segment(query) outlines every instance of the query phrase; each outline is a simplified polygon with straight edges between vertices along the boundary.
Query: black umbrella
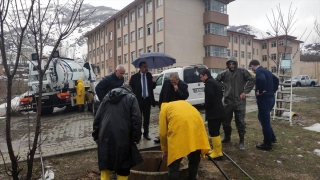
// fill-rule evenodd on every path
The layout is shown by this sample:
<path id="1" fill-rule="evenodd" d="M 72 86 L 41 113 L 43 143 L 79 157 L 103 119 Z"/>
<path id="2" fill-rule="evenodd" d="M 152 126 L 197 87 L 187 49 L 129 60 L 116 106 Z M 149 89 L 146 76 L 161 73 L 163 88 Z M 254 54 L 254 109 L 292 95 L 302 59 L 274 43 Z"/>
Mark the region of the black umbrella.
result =
<path id="1" fill-rule="evenodd" d="M 136 68 L 140 68 L 139 67 L 140 62 L 146 62 L 146 63 L 150 69 L 155 69 L 165 67 L 172 65 L 176 63 L 176 60 L 170 56 L 163 53 L 155 52 L 151 52 L 149 53 L 145 53 L 143 54 L 132 62 L 132 63 Z"/>

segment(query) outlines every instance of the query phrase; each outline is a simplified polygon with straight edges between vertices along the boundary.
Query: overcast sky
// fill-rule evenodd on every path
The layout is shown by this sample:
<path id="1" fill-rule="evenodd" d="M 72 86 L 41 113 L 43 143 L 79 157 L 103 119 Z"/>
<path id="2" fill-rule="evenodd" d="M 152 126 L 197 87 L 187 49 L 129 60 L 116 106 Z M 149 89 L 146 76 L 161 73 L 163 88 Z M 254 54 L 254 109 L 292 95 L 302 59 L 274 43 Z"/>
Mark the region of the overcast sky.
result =
<path id="1" fill-rule="evenodd" d="M 277 7 L 280 3 L 280 6 L 283 12 L 286 16 L 292 1 L 292 10 L 297 9 L 295 17 L 297 21 L 295 25 L 296 30 L 292 34 L 300 39 L 301 36 L 305 29 L 308 28 L 308 33 L 300 40 L 304 41 L 307 35 L 313 28 L 313 24 L 316 17 L 318 17 L 318 21 L 320 22 L 320 0 L 236 0 L 228 5 L 229 23 L 231 25 L 251 25 L 263 31 L 267 31 L 271 29 L 268 21 L 266 15 L 270 18 L 272 18 L 272 9 L 277 12 Z M 120 10 L 133 1 L 134 0 L 85 0 L 85 2 L 95 6 L 108 6 Z M 309 43 L 313 42 L 316 37 L 314 31 L 310 36 L 307 41 Z M 176 0 L 182 2 L 186 0 Z"/>

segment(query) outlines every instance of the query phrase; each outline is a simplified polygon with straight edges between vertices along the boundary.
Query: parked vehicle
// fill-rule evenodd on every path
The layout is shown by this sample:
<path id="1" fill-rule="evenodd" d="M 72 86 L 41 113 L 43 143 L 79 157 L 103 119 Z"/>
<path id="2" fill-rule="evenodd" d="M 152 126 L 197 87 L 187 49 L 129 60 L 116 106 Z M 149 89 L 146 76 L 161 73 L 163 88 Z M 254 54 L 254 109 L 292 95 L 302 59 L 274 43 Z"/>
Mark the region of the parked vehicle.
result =
<path id="1" fill-rule="evenodd" d="M 84 68 L 84 64 L 80 64 L 72 59 L 59 57 L 58 53 L 52 60 L 49 64 L 49 66 L 45 73 L 43 81 L 42 96 L 42 105 L 41 114 L 51 114 L 55 106 L 60 108 L 65 106 L 70 107 L 75 107 L 76 103 L 73 97 L 77 96 L 75 87 L 79 78 L 82 78 L 85 88 L 86 92 L 85 93 L 86 102 L 85 102 L 88 106 L 88 110 L 93 110 L 94 83 L 96 79 L 96 75 L 94 73 L 94 66 L 89 63 Z M 42 58 L 41 67 L 38 67 L 38 58 L 36 54 L 32 54 L 32 61 L 29 65 L 28 84 L 29 89 L 27 95 L 20 99 L 20 111 L 28 111 L 32 110 L 35 111 L 37 110 L 37 106 L 39 94 L 39 75 L 37 69 L 40 68 L 44 69 L 44 66 L 47 64 L 48 60 L 47 58 Z"/>
<path id="2" fill-rule="evenodd" d="M 179 67 L 174 67 L 163 71 L 158 77 L 156 83 L 157 85 L 154 91 L 155 100 L 158 102 L 163 83 L 165 79 L 169 79 L 170 78 L 170 74 L 174 73 L 178 73 L 179 76 L 181 80 L 182 80 L 188 84 L 189 98 L 186 100 L 193 105 L 200 104 L 204 104 L 204 84 L 200 79 L 199 74 L 203 69 L 207 69 L 207 66 L 203 65 L 189 65 L 191 66 Z"/>
<path id="3" fill-rule="evenodd" d="M 291 79 L 287 80 L 285 80 L 285 85 L 283 85 L 287 87 L 290 86 L 292 83 L 292 86 L 300 87 L 303 86 L 316 86 L 318 84 L 318 80 L 316 79 L 311 79 L 309 76 L 305 75 L 298 75 L 300 76 L 293 77 L 291 81 Z"/>

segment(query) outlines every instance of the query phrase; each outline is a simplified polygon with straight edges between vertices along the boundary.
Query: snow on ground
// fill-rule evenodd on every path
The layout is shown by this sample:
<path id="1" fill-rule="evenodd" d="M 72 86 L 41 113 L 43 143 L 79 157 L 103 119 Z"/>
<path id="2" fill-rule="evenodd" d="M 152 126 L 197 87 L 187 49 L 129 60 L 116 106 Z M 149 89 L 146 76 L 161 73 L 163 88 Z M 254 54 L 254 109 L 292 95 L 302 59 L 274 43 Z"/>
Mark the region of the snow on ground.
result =
<path id="1" fill-rule="evenodd" d="M 315 149 L 313 152 L 315 155 L 320 156 L 320 149 Z"/>
<path id="2" fill-rule="evenodd" d="M 304 129 L 306 129 L 312 131 L 320 132 L 320 123 L 315 123 L 317 124 L 314 124 L 308 127 L 304 127 Z"/>

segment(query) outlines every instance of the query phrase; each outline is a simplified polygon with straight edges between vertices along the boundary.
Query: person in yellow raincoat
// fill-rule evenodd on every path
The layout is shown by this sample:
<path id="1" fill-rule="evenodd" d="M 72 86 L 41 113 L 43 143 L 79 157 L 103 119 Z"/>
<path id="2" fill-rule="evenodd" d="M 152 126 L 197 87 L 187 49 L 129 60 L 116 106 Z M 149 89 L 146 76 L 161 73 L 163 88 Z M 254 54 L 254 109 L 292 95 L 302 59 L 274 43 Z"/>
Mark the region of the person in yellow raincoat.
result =
<path id="1" fill-rule="evenodd" d="M 79 107 L 79 111 L 82 112 L 84 111 L 84 107 L 85 95 L 85 90 L 82 78 L 79 78 L 77 81 L 77 86 L 75 86 L 76 90 L 76 102 Z"/>
<path id="2" fill-rule="evenodd" d="M 169 170 L 169 180 L 174 180 L 179 179 L 179 166 L 181 161 L 184 156 L 188 156 L 189 162 L 189 179 L 195 180 L 196 178 L 201 156 L 204 158 L 205 154 L 210 150 L 210 147 L 207 134 L 205 128 L 204 122 L 201 115 L 199 111 L 189 103 L 183 100 L 166 103 L 162 103 L 161 110 L 159 116 L 159 131 L 160 143 L 163 153 L 162 157 L 163 159 L 167 158 L 167 163 Z"/>

